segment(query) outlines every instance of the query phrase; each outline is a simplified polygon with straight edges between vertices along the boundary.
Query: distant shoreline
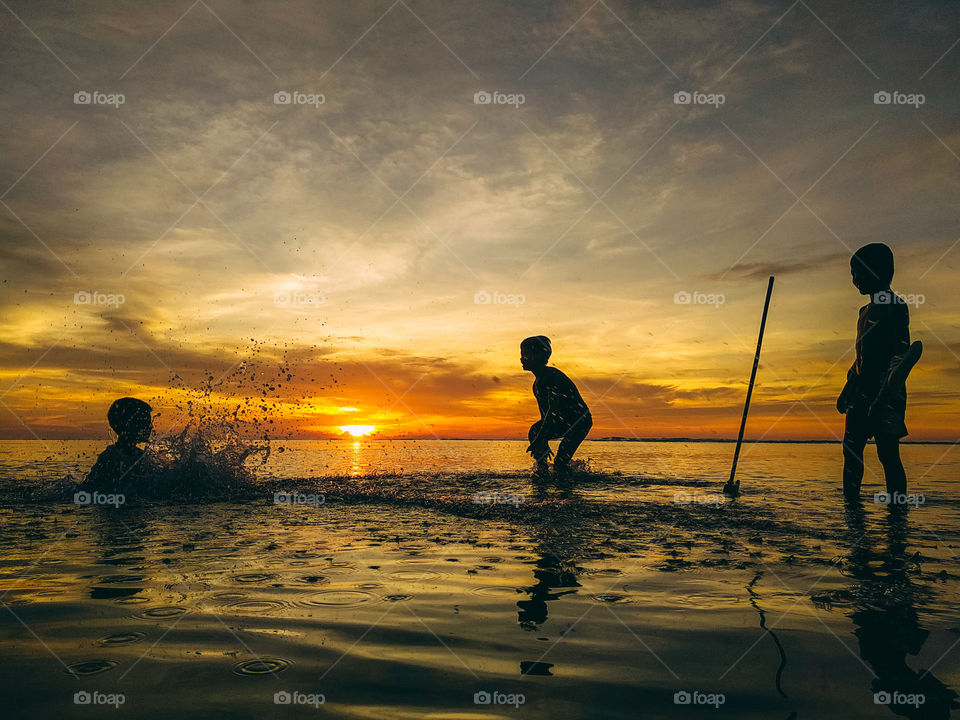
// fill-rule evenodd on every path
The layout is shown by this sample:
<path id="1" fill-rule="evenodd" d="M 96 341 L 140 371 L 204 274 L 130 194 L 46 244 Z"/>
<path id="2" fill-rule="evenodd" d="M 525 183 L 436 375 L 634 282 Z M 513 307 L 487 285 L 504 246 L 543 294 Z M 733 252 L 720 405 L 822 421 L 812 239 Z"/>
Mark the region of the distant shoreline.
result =
<path id="1" fill-rule="evenodd" d="M 495 438 L 437 437 L 374 437 L 354 438 L 346 436 L 321 438 L 271 438 L 270 442 L 301 441 L 348 441 L 352 442 L 378 440 L 382 441 L 431 442 L 455 441 L 460 442 L 464 441 L 479 442 L 526 441 L 526 438 L 515 437 Z M 709 443 L 732 444 L 737 441 L 733 438 L 698 438 L 676 437 L 660 438 L 656 437 L 644 438 L 609 436 L 598 438 L 587 438 L 586 442 L 692 443 Z M 835 445 L 840 444 L 841 440 L 800 440 L 792 439 L 778 440 L 745 438 L 743 442 L 747 444 L 818 444 Z M 101 438 L 0 438 L 0 442 L 75 442 L 104 440 Z M 960 440 L 901 440 L 901 445 L 949 445 L 960 444 Z M 248 438 L 253 441 L 262 438 Z"/>
<path id="2" fill-rule="evenodd" d="M 592 438 L 588 437 L 584 442 L 630 442 L 653 443 L 713 443 L 736 444 L 736 438 L 687 438 L 683 437 L 675 438 L 639 438 L 611 436 L 612 437 Z M 841 444 L 841 440 L 802 440 L 788 439 L 784 440 L 754 439 L 744 438 L 743 444 Z M 525 438 L 377 438 L 383 440 L 464 441 L 525 441 Z M 931 440 L 901 440 L 900 445 L 956 445 L 960 440 L 943 440 L 939 441 Z"/>

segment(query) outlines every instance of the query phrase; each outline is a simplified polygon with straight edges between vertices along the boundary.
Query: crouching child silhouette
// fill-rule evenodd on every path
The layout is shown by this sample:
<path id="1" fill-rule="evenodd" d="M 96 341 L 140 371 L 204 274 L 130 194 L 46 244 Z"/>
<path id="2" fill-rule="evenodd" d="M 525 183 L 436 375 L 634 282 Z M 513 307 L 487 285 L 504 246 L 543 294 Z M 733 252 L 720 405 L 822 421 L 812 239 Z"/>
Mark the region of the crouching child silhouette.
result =
<path id="1" fill-rule="evenodd" d="M 147 484 L 153 471 L 153 465 L 138 445 L 147 441 L 152 433 L 152 407 L 137 398 L 125 397 L 112 402 L 107 414 L 108 423 L 117 436 L 117 442 L 107 447 L 99 456 L 96 462 L 80 485 L 79 490 L 112 494 L 134 495 L 148 490 Z"/>
<path id="2" fill-rule="evenodd" d="M 548 460 L 552 454 L 548 440 L 560 440 L 554 463 L 555 474 L 560 480 L 569 477 L 572 457 L 592 427 L 592 416 L 575 385 L 561 370 L 546 365 L 552 353 L 550 340 L 543 335 L 525 338 L 520 345 L 522 368 L 534 374 L 533 392 L 539 407 L 541 418 L 531 426 L 528 436 L 529 444 L 527 450 L 537 462 L 536 474 L 541 478 L 549 475 Z"/>
<path id="3" fill-rule="evenodd" d="M 903 497 L 906 492 L 906 477 L 899 450 L 900 439 L 908 434 L 905 424 L 906 394 L 905 375 L 919 356 L 920 344 L 910 345 L 908 305 L 890 288 L 894 272 L 894 258 L 890 247 L 880 243 L 872 243 L 859 248 L 850 260 L 852 281 L 861 294 L 869 296 L 870 301 L 859 310 L 856 339 L 856 359 L 847 374 L 847 381 L 837 400 L 837 411 L 845 414 L 843 488 L 846 500 L 858 500 L 864 471 L 864 451 L 869 438 L 875 438 L 877 453 L 883 468 L 887 493 L 894 497 Z"/>

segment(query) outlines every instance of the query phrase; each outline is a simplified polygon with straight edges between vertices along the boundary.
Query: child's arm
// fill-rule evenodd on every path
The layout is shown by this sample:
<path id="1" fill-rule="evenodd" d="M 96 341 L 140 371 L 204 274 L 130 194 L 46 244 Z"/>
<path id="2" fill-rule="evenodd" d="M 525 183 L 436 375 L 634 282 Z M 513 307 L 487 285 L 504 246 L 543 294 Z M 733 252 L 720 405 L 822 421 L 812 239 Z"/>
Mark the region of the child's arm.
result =
<path id="1" fill-rule="evenodd" d="M 537 456 L 544 455 L 540 451 L 546 446 L 547 459 L 552 455 L 547 440 L 550 436 L 552 415 L 553 411 L 556 406 L 554 399 L 555 390 L 553 386 L 545 383 L 545 385 L 539 386 L 539 394 L 543 394 L 544 400 L 542 403 L 538 401 L 541 414 L 540 427 L 537 434 L 528 446 L 527 451 Z"/>
<path id="2" fill-rule="evenodd" d="M 552 454 L 547 439 L 551 436 L 547 426 L 546 418 L 542 417 L 537 435 L 532 440 L 527 448 L 527 452 L 532 454 L 537 457 L 544 455 L 544 449 L 548 459 Z"/>
<path id="3" fill-rule="evenodd" d="M 847 379 L 843 388 L 836 402 L 836 406 L 839 413 L 845 414 L 856 395 L 856 390 L 858 378 L 856 370 L 856 360 L 847 371 Z"/>

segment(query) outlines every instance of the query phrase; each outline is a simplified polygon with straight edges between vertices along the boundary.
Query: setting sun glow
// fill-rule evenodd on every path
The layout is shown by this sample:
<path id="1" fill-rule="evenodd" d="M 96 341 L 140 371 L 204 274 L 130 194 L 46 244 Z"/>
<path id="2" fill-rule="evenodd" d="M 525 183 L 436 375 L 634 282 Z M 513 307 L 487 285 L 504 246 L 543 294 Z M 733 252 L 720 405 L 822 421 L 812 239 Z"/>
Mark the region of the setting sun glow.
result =
<path id="1" fill-rule="evenodd" d="M 349 434 L 353 437 L 360 437 L 367 436 L 373 433 L 377 428 L 373 425 L 345 425 L 343 426 L 339 426 L 339 430 L 343 433 Z"/>

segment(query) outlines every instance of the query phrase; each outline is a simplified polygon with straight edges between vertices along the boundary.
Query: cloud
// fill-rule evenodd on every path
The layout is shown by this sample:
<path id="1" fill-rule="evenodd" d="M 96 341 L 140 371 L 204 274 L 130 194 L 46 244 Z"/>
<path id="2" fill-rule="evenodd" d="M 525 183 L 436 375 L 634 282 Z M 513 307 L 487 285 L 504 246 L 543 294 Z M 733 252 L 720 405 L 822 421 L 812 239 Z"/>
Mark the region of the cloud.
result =
<path id="1" fill-rule="evenodd" d="M 826 267 L 843 262 L 848 259 L 847 253 L 837 252 L 813 257 L 796 262 L 782 261 L 739 263 L 724 271 L 706 274 L 702 277 L 712 280 L 722 280 L 728 278 L 733 281 L 750 281 L 767 278 L 772 275 L 779 276 L 816 270 L 822 270 Z"/>
<path id="2" fill-rule="evenodd" d="M 802 5 L 786 11 L 755 0 L 661 8 L 634 4 L 434 3 L 387 7 L 375 2 L 328 4 L 298 1 L 215 8 L 225 26 L 200 3 L 171 28 L 184 9 L 128 3 L 30 3 L 17 13 L 81 78 L 77 79 L 16 22 L 0 50 L 0 81 L 4 85 L 0 225 L 1 376 L 19 385 L 8 398 L 21 416 L 43 418 L 44 431 L 69 433 L 110 393 L 165 393 L 171 370 L 192 382 L 230 365 L 256 345 L 273 364 L 294 356 L 297 380 L 278 399 L 290 413 L 301 396 L 323 409 L 326 395 L 354 397 L 405 432 L 515 433 L 530 420 L 529 392 L 516 367 L 516 342 L 537 331 L 556 338 L 558 362 L 598 392 L 625 376 L 606 400 L 618 416 L 680 434 L 721 429 L 736 399 L 758 312 L 753 285 L 772 273 L 779 278 L 766 361 L 795 388 L 833 381 L 831 365 L 849 348 L 858 301 L 845 276 L 848 249 L 875 239 L 894 245 L 901 285 L 930 298 L 915 316 L 953 348 L 958 340 L 950 304 L 957 249 L 925 275 L 956 239 L 954 132 L 956 53 L 947 54 L 922 82 L 930 101 L 921 111 L 873 105 L 874 80 L 848 47 L 881 76 L 920 76 L 953 41 L 934 2 L 887 8 L 867 21 L 851 7 L 828 8 L 820 14 L 842 43 Z M 125 93 L 119 108 L 74 105 L 73 93 L 83 88 Z M 684 89 L 726 94 L 720 108 L 675 105 L 672 93 Z M 723 293 L 723 307 L 680 307 L 672 301 L 677 291 Z M 273 104 L 274 92 L 297 89 L 326 95 L 320 107 Z M 520 107 L 474 104 L 480 89 L 524 93 Z M 72 298 L 80 291 L 123 294 L 121 307 L 77 306 Z M 512 305 L 478 304 L 473 296 L 481 291 L 525 298 Z M 276 301 L 282 292 L 314 293 L 323 303 L 296 305 Z M 821 423 L 794 412 L 787 427 L 822 435 Z M 949 350 L 930 342 L 930 363 L 951 368 Z M 939 412 L 955 419 L 954 400 L 937 397 Z M 915 397 L 935 392 L 932 376 Z"/>

